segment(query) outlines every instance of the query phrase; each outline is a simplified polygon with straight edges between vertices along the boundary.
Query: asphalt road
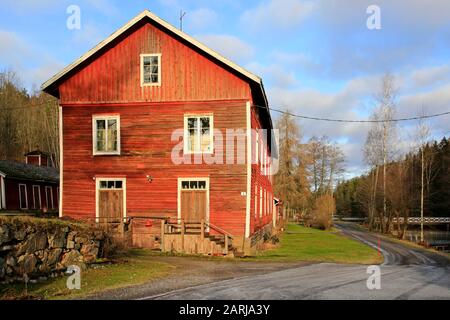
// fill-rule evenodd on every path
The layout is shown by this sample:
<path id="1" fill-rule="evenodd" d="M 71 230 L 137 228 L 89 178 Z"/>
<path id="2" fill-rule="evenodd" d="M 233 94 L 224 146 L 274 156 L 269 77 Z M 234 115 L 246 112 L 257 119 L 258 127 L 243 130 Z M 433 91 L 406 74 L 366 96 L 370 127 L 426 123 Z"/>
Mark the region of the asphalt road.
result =
<path id="1" fill-rule="evenodd" d="M 303 266 L 296 266 L 286 269 L 204 284 L 150 296 L 140 295 L 139 299 L 229 299 L 234 300 L 257 299 L 450 299 L 450 260 L 442 255 L 419 248 L 413 247 L 384 238 L 379 239 L 378 235 L 362 231 L 350 224 L 344 224 L 337 226 L 347 235 L 377 248 L 380 247 L 380 252 L 384 255 L 385 261 L 380 267 L 381 275 L 381 289 L 367 289 L 367 281 L 370 275 L 367 271 L 367 266 L 324 263 L 314 264 Z"/>

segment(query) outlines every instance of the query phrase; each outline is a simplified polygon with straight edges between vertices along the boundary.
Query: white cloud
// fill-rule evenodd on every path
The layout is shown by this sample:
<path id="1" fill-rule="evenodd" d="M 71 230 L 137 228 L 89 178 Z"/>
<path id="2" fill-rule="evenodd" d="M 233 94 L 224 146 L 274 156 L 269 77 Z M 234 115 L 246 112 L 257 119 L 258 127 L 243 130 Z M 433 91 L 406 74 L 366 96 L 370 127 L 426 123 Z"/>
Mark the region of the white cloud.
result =
<path id="1" fill-rule="evenodd" d="M 450 65 L 440 65 L 442 66 L 437 66 L 425 68 L 420 69 L 415 71 L 411 74 L 411 78 L 413 83 L 416 87 L 427 87 L 444 83 L 450 80 Z"/>
<path id="2" fill-rule="evenodd" d="M 38 87 L 45 81 L 62 68 L 63 64 L 46 53 L 31 46 L 16 34 L 8 31 L 0 30 L 0 68 L 9 69 L 16 72 L 27 89 L 31 89 L 32 86 Z"/>
<path id="3" fill-rule="evenodd" d="M 269 29 L 279 29 L 277 28 L 287 29 L 300 24 L 314 11 L 314 4 L 312 1 L 296 0 L 270 0 L 262 3 L 255 8 L 245 11 L 241 17 L 241 20 L 244 25 L 254 30 Z"/>
<path id="4" fill-rule="evenodd" d="M 194 37 L 198 40 L 211 48 L 221 54 L 228 59 L 237 62 L 241 62 L 249 60 L 254 54 L 254 49 L 250 45 L 236 37 L 232 35 L 218 34 L 212 34 L 208 35 L 198 35 Z"/>
<path id="5" fill-rule="evenodd" d="M 193 11 L 187 12 L 184 18 L 184 22 L 185 28 L 183 28 L 183 31 L 200 30 L 212 25 L 218 20 L 218 16 L 215 11 L 207 8 L 201 8 Z"/>
<path id="6" fill-rule="evenodd" d="M 348 80 L 341 89 L 334 92 L 324 92 L 319 89 L 311 88 L 292 89 L 280 87 L 272 87 L 267 90 L 270 105 L 277 109 L 288 109 L 295 114 L 325 118 L 357 120 L 368 119 L 371 109 L 376 105 L 370 103 L 371 99 L 381 86 L 381 74 L 372 76 L 358 77 Z M 398 83 L 406 83 L 419 79 L 424 81 L 425 88 L 415 86 L 414 93 L 405 93 L 401 86 L 397 103 L 397 117 L 408 117 L 420 115 L 423 107 L 426 115 L 450 111 L 450 79 L 438 87 L 429 87 L 441 82 L 441 69 L 446 70 L 445 66 L 441 67 L 412 70 L 397 77 Z M 348 170 L 355 174 L 360 174 L 365 168 L 362 155 L 362 149 L 370 124 L 366 123 L 340 123 L 298 119 L 305 137 L 326 135 L 336 141 L 340 141 L 347 161 Z M 398 123 L 400 137 L 398 147 L 400 155 L 409 149 L 414 143 L 414 138 L 411 133 L 415 130 L 416 121 Z M 450 130 L 449 124 L 450 115 L 428 120 L 435 138 L 439 139 Z M 274 119 L 278 117 L 277 113 L 273 112 Z"/>
<path id="7" fill-rule="evenodd" d="M 283 68 L 279 65 L 275 64 L 267 65 L 263 65 L 257 62 L 253 62 L 245 66 L 248 70 L 261 77 L 264 79 L 264 83 L 270 86 L 288 88 L 298 84 L 298 82 L 295 77 L 294 73 Z"/>

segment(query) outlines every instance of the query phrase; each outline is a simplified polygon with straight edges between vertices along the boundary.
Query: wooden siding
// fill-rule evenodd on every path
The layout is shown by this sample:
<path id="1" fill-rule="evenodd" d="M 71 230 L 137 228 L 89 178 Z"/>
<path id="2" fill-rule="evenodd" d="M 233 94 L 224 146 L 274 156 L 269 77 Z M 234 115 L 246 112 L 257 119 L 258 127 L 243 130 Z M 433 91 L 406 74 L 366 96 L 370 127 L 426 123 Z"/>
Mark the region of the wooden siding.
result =
<path id="1" fill-rule="evenodd" d="M 97 58 L 86 64 L 59 85 L 61 104 L 84 103 L 109 103 L 187 101 L 194 101 L 240 99 L 251 99 L 251 93 L 249 84 L 235 74 L 212 61 L 196 50 L 158 28 L 148 22 L 133 29 L 127 37 L 122 37 L 115 41 L 109 49 L 100 53 Z M 161 53 L 162 74 L 161 86 L 140 86 L 140 55 L 145 53 Z"/>
<path id="2" fill-rule="evenodd" d="M 189 103 L 172 103 L 137 105 L 63 106 L 63 147 L 64 151 L 63 214 L 80 218 L 95 218 L 95 177 L 126 177 L 126 207 L 128 216 L 164 216 L 177 217 L 178 177 L 210 177 L 210 222 L 235 235 L 243 235 L 245 228 L 246 198 L 240 194 L 246 190 L 246 164 L 229 165 L 225 164 L 185 164 L 177 165 L 172 162 L 171 155 L 172 149 L 179 142 L 170 140 L 173 130 L 184 128 L 184 114 L 214 114 L 214 129 L 221 130 L 224 134 L 226 129 L 246 129 L 246 101 L 225 101 Z M 119 114 L 121 126 L 121 156 L 92 156 L 92 118 L 93 114 Z M 153 178 L 153 182 L 148 182 L 147 175 Z"/>
<path id="3" fill-rule="evenodd" d="M 267 196 L 271 195 L 271 199 L 273 196 L 273 190 L 272 181 L 273 177 L 268 175 L 262 174 L 261 169 L 261 146 L 264 146 L 265 150 L 268 150 L 267 145 L 266 146 L 260 137 L 258 152 L 258 156 L 256 156 L 256 136 L 252 135 L 252 159 L 258 158 L 258 162 L 256 165 L 252 160 L 251 171 L 251 201 L 250 212 L 251 216 L 250 221 L 250 233 L 255 234 L 265 226 L 271 222 L 273 218 L 272 212 L 270 208 L 267 211 L 267 205 L 264 204 L 264 193 L 263 191 L 262 208 L 262 217 L 260 216 L 261 204 L 260 190 L 261 188 L 268 193 Z M 252 129 L 259 129 L 263 128 L 262 121 L 260 117 L 260 109 L 253 107 L 251 111 L 251 125 Z M 267 151 L 266 155 L 267 162 L 270 155 Z M 271 209 L 273 208 L 272 203 L 274 203 L 269 201 Z M 256 207 L 255 204 L 255 199 L 256 201 Z M 255 191 L 257 192 L 255 196 Z"/>

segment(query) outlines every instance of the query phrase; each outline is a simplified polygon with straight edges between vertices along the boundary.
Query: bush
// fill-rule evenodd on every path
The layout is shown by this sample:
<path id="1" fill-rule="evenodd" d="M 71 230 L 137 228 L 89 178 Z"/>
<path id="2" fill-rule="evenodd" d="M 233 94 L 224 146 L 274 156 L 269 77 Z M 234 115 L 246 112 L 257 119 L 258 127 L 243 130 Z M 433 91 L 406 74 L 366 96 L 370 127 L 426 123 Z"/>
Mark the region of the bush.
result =
<path id="1" fill-rule="evenodd" d="M 315 199 L 314 205 L 311 213 L 308 218 L 307 224 L 313 227 L 318 228 L 323 230 L 327 230 L 331 228 L 332 224 L 332 216 L 335 211 L 335 199 L 330 195 L 326 194 L 322 195 Z"/>

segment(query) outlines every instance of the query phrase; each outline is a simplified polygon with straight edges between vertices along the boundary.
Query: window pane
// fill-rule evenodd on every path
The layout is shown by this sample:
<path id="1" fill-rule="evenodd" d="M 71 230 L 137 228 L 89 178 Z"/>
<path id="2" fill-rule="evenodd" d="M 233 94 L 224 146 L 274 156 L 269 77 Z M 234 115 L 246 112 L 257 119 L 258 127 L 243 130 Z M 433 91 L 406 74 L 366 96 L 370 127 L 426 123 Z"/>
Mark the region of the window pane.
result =
<path id="1" fill-rule="evenodd" d="M 187 123 L 188 121 L 188 129 L 195 128 L 197 128 L 197 118 L 188 118 Z"/>
<path id="2" fill-rule="evenodd" d="M 202 117 L 201 119 L 200 117 L 201 131 L 201 151 L 206 152 L 212 151 L 211 150 L 211 146 L 210 127 L 210 118 L 208 117 Z"/>
<path id="3" fill-rule="evenodd" d="M 100 181 L 100 188 L 103 189 L 107 187 L 107 185 L 106 181 Z"/>
<path id="4" fill-rule="evenodd" d="M 189 189 L 189 181 L 182 181 L 182 189 Z"/>
<path id="5" fill-rule="evenodd" d="M 115 119 L 112 119 L 108 120 L 108 130 L 107 135 L 108 133 L 107 140 L 107 151 L 117 151 L 117 120 Z"/>
<path id="6" fill-rule="evenodd" d="M 206 132 L 208 133 L 202 134 L 201 139 L 201 150 L 203 151 L 207 151 L 207 152 L 211 151 L 211 140 L 209 132 L 209 130 Z"/>
<path id="7" fill-rule="evenodd" d="M 154 83 L 158 83 L 158 75 L 156 74 L 152 74 L 151 77 L 151 82 Z"/>
<path id="8" fill-rule="evenodd" d="M 158 56 L 153 56 L 149 57 L 151 58 L 151 63 L 154 64 L 158 64 Z"/>
<path id="9" fill-rule="evenodd" d="M 199 181 L 198 184 L 198 188 L 201 189 L 206 189 L 206 181 Z"/>
<path id="10" fill-rule="evenodd" d="M 197 138 L 198 134 L 197 129 L 190 129 L 188 132 L 188 150 L 190 151 L 194 151 L 198 150 L 198 142 Z"/>
<path id="11" fill-rule="evenodd" d="M 155 74 L 158 74 L 158 66 L 156 65 L 152 65 L 151 72 Z"/>
<path id="12" fill-rule="evenodd" d="M 107 181 L 107 188 L 110 189 L 114 188 L 114 181 Z"/>
<path id="13" fill-rule="evenodd" d="M 105 120 L 96 120 L 97 125 L 97 129 L 105 129 Z"/>
<path id="14" fill-rule="evenodd" d="M 97 132 L 97 151 L 105 151 L 106 138 L 105 134 L 105 130 L 103 129 L 98 129 Z"/>
<path id="15" fill-rule="evenodd" d="M 117 189 L 121 189 L 122 187 L 122 181 L 115 181 L 115 188 Z"/>
<path id="16" fill-rule="evenodd" d="M 197 189 L 198 183 L 197 185 L 197 181 L 190 181 L 190 189 Z"/>
<path id="17" fill-rule="evenodd" d="M 201 126 L 202 130 L 204 128 L 209 128 L 210 126 L 210 118 L 208 117 L 202 117 L 201 119 L 200 117 L 201 122 Z"/>

